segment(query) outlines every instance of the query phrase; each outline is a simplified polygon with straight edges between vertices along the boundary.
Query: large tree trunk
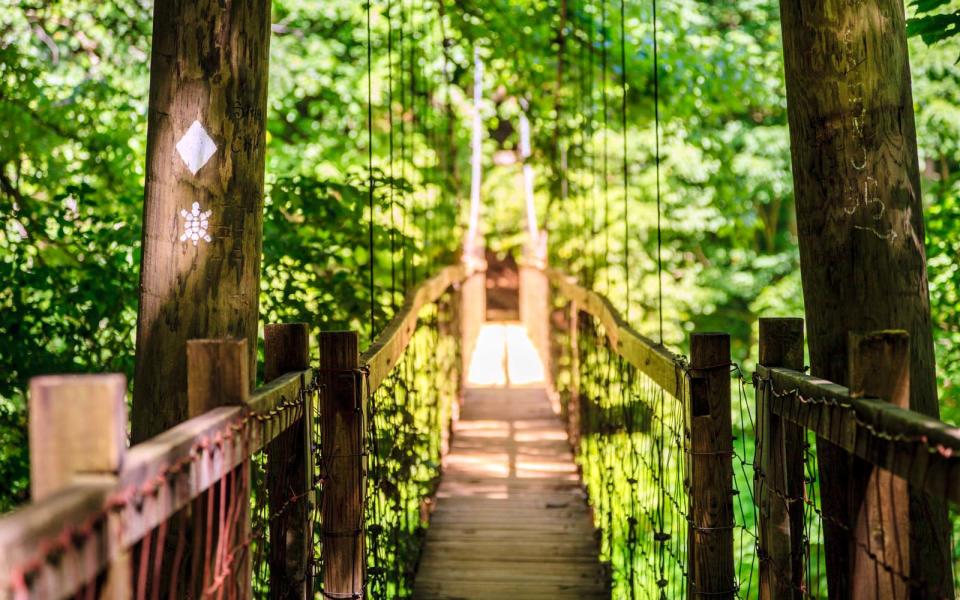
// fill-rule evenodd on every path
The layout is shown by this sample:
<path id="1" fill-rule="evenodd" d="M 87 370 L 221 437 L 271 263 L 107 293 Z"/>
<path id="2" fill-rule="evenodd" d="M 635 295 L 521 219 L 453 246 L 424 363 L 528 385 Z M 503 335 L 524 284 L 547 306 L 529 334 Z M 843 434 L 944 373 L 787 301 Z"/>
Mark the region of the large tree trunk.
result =
<path id="1" fill-rule="evenodd" d="M 149 114 L 137 358 L 132 421 L 133 442 L 144 440 L 186 419 L 187 413 L 185 342 L 191 338 L 242 337 L 248 342 L 252 386 L 257 345 L 258 301 L 262 238 L 265 129 L 268 57 L 271 19 L 270 0 L 168 0 L 155 2 Z"/>
<path id="2" fill-rule="evenodd" d="M 937 417 L 938 412 L 915 126 L 902 0 L 781 0 L 788 106 L 801 262 L 812 374 L 840 383 L 847 383 L 847 332 L 900 328 L 910 332 L 910 408 Z M 855 597 L 851 567 L 860 557 L 840 523 L 852 524 L 864 498 L 863 466 L 820 439 L 818 443 L 831 598 Z M 914 494 L 911 498 L 911 538 L 909 579 L 928 581 L 933 588 L 913 591 L 924 598 L 936 593 L 953 596 L 943 509 Z"/>

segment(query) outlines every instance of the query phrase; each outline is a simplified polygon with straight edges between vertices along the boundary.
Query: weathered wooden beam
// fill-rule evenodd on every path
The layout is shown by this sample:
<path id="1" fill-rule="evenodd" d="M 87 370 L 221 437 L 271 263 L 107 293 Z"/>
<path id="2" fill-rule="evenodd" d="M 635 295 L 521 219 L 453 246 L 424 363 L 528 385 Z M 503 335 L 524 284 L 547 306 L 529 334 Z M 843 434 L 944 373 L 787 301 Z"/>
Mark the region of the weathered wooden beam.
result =
<path id="1" fill-rule="evenodd" d="M 847 387 L 789 369 L 758 366 L 757 373 L 760 378 L 769 380 L 772 385 L 771 407 L 774 413 L 817 434 L 844 450 L 892 472 L 932 495 L 960 504 L 960 429 L 928 416 L 900 408 L 878 398 L 852 397 Z"/>
<path id="2" fill-rule="evenodd" d="M 364 525 L 365 463 L 363 456 L 365 445 L 365 401 L 362 379 L 359 375 L 359 340 L 357 332 L 322 332 L 319 339 L 320 363 L 318 382 L 322 387 L 321 420 L 321 438 L 323 442 L 324 487 L 321 514 L 322 540 L 322 556 L 324 568 L 323 591 L 329 597 L 342 598 L 363 597 L 364 567 Z"/>
<path id="3" fill-rule="evenodd" d="M 446 267 L 433 277 L 423 282 L 415 289 L 408 294 L 403 305 L 398 313 L 383 330 L 360 358 L 360 362 L 369 370 L 368 380 L 370 389 L 376 389 L 393 369 L 402 356 L 415 331 L 421 309 L 437 300 L 453 285 L 462 281 L 470 274 L 465 264 L 459 264 Z"/>
<path id="4" fill-rule="evenodd" d="M 126 455 L 126 378 L 119 374 L 76 375 L 36 377 L 30 381 L 29 414 L 29 435 L 32 502 L 38 503 L 73 489 L 76 484 L 101 491 L 115 482 Z M 129 556 L 116 545 L 118 521 L 116 515 L 102 511 L 102 506 L 86 517 L 85 533 L 79 536 L 80 543 L 62 548 L 64 559 L 55 564 L 45 559 L 37 563 L 36 582 L 44 582 L 30 590 L 34 597 L 64 597 L 73 591 L 91 587 L 100 598 L 122 599 L 130 596 L 131 574 Z M 106 567 L 106 581 L 98 588 L 95 582 L 102 567 Z M 95 483 L 91 488 L 84 484 L 84 480 Z M 59 527 L 64 523 L 55 519 Z"/>
<path id="5" fill-rule="evenodd" d="M 256 364 L 259 285 L 262 240 L 264 164 L 271 0 L 224 2 L 220 0 L 173 0 L 155 3 L 154 9 L 144 205 L 143 251 L 137 336 L 137 354 L 131 437 L 137 443 L 160 433 L 188 418 L 185 348 L 188 339 L 237 336 L 247 340 L 247 363 Z M 248 370 L 247 388 L 254 388 L 254 369 Z"/>
<path id="6" fill-rule="evenodd" d="M 806 318 L 811 373 L 830 381 L 847 384 L 847 333 L 886 327 L 907 330 L 911 344 L 911 409 L 936 418 L 939 414 L 925 246 L 923 198 L 918 157 L 904 0 L 780 0 L 784 63 L 798 241 Z M 853 585 L 843 526 L 850 500 L 844 487 L 822 497 L 826 570 L 831 597 L 845 597 Z M 911 520 L 928 520 L 938 533 L 933 552 L 912 557 L 914 575 L 953 598 L 954 594 L 951 570 L 944 570 L 937 551 L 949 546 L 949 527 L 943 507 L 925 506 L 919 497 L 912 500 Z M 840 481 L 852 480 L 855 474 L 845 472 L 847 456 L 827 442 L 817 443 L 819 467 Z"/>
<path id="7" fill-rule="evenodd" d="M 760 598 L 766 600 L 791 599 L 799 600 L 803 597 L 804 581 L 803 539 L 804 519 L 804 463 L 803 446 L 806 434 L 801 427 L 786 421 L 771 410 L 769 393 L 765 386 L 756 386 L 757 397 L 756 418 L 755 497 L 758 503 L 758 533 L 760 556 Z M 761 318 L 759 325 L 759 363 L 769 367 L 784 367 L 800 371 L 804 364 L 804 341 L 803 320 L 796 318 Z"/>
<path id="8" fill-rule="evenodd" d="M 313 476 L 312 443 L 313 413 L 312 394 L 304 394 L 304 405 L 301 418 L 266 447 L 267 459 L 266 473 L 270 514 L 278 516 L 270 521 L 270 598 L 286 600 L 305 599 L 312 593 L 312 566 L 313 534 L 311 525 Z M 271 381 L 289 372 L 298 372 L 309 367 L 309 326 L 305 323 L 269 324 L 265 326 L 264 380 Z"/>
<path id="9" fill-rule="evenodd" d="M 224 471 L 218 485 L 211 486 L 204 494 L 214 494 L 218 502 L 211 500 L 217 507 L 213 515 L 203 511 L 198 515 L 203 524 L 199 529 L 196 521 L 187 528 L 194 534 L 193 575 L 205 574 L 202 581 L 183 581 L 201 594 L 215 585 L 216 579 L 225 578 L 222 588 L 239 590 L 241 599 L 252 598 L 252 562 L 248 550 L 236 553 L 236 564 L 225 567 L 221 558 L 234 550 L 232 546 L 250 538 L 251 526 L 249 490 L 242 487 L 235 493 L 222 484 L 230 471 Z M 238 406 L 246 408 L 249 397 L 249 361 L 246 338 L 191 340 L 187 342 L 187 390 L 189 413 L 192 418 L 224 406 Z M 203 463 L 229 453 L 240 453 L 244 455 L 230 476 L 240 481 L 250 481 L 246 450 L 243 432 L 230 429 L 221 439 L 219 451 L 215 448 L 200 459 Z M 235 526 L 223 527 L 234 503 L 238 512 Z M 205 548 L 214 548 L 213 554 L 207 555 L 199 550 L 198 542 L 203 542 Z M 204 496 L 200 496 L 199 504 L 204 505 Z"/>
<path id="10" fill-rule="evenodd" d="M 692 600 L 705 597 L 733 599 L 736 593 L 733 554 L 733 441 L 731 415 L 730 340 L 728 333 L 694 333 L 691 338 L 691 355 L 689 375 L 689 400 L 686 404 L 690 448 L 688 453 L 690 518 L 688 539 L 689 543 L 688 597 Z"/>
<path id="11" fill-rule="evenodd" d="M 546 232 L 537 241 L 529 240 L 524 248 L 524 256 L 519 267 L 519 308 L 520 318 L 543 364 L 548 393 L 553 393 L 552 371 L 550 351 L 550 333 L 551 295 L 550 282 L 545 272 L 547 258 L 546 253 Z"/>
<path id="12" fill-rule="evenodd" d="M 676 398 L 684 398 L 686 394 L 686 379 L 682 375 L 679 357 L 662 345 L 655 342 L 635 331 L 604 296 L 580 286 L 575 280 L 563 273 L 554 269 L 549 268 L 545 270 L 548 277 L 557 287 L 562 295 L 571 301 L 576 302 L 580 310 L 588 313 L 600 321 L 613 350 L 632 365 L 648 376 L 659 386 Z"/>
<path id="13" fill-rule="evenodd" d="M 119 374 L 101 375 L 61 375 L 37 377 L 30 380 L 29 413 L 30 477 L 32 501 L 39 501 L 69 486 L 79 475 L 90 474 L 98 475 L 115 474 L 120 470 L 126 451 L 126 378 Z"/>
<path id="14" fill-rule="evenodd" d="M 853 480 L 839 481 L 828 472 L 822 473 L 821 494 L 831 494 L 836 487 L 844 487 L 850 496 L 848 549 L 851 568 L 849 593 L 851 598 L 908 598 L 911 592 L 901 576 L 910 574 L 910 530 L 914 527 L 910 522 L 907 481 L 854 455 L 850 471 Z M 848 346 L 850 395 L 855 398 L 870 397 L 883 398 L 893 405 L 905 409 L 909 408 L 910 365 L 909 336 L 905 331 L 885 331 L 866 334 L 850 333 Z"/>
<path id="15" fill-rule="evenodd" d="M 76 552 L 83 552 L 93 572 L 100 572 L 118 552 L 131 548 L 150 531 L 220 480 L 227 473 L 246 460 L 248 455 L 239 444 L 231 444 L 202 461 L 195 458 L 201 446 L 211 445 L 245 417 L 245 408 L 237 406 L 214 408 L 126 451 L 118 480 L 90 475 L 41 501 L 32 503 L 0 518 L 0 599 L 10 592 L 10 575 L 39 554 L 43 546 L 69 530 L 79 527 L 103 511 L 109 499 L 128 499 L 116 508 L 118 544 L 108 545 L 104 528 L 93 529 L 91 540 Z M 286 399 L 298 397 L 303 384 L 313 378 L 312 370 L 287 374 L 256 390 L 249 398 L 250 410 L 265 415 L 278 411 L 272 419 L 277 424 L 251 428 L 247 451 L 255 453 L 301 416 L 300 409 L 279 409 Z M 91 579 L 80 569 L 61 569 L 58 563 L 43 567 L 58 569 L 55 573 L 37 580 L 33 598 L 69 597 Z M 156 484 L 170 474 L 169 481 L 163 485 Z M 60 560 L 72 561 L 72 554 Z"/>

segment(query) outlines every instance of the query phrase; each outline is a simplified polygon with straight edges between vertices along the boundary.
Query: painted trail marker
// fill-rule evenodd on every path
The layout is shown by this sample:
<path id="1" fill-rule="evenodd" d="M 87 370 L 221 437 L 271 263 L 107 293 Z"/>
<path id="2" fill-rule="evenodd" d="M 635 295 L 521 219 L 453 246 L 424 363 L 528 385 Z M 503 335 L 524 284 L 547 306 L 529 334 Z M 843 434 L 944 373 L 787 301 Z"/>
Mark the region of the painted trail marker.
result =
<path id="1" fill-rule="evenodd" d="M 194 246 L 198 245 L 200 239 L 210 243 L 211 239 L 208 233 L 209 220 L 212 210 L 201 211 L 199 203 L 194 202 L 190 211 L 185 210 L 181 210 L 181 215 L 185 221 L 185 232 L 180 238 L 180 242 L 192 241 Z"/>
<path id="2" fill-rule="evenodd" d="M 215 142 L 208 134 L 199 121 L 195 120 L 176 146 L 177 151 L 191 173 L 195 175 L 209 160 L 217 150 Z"/>

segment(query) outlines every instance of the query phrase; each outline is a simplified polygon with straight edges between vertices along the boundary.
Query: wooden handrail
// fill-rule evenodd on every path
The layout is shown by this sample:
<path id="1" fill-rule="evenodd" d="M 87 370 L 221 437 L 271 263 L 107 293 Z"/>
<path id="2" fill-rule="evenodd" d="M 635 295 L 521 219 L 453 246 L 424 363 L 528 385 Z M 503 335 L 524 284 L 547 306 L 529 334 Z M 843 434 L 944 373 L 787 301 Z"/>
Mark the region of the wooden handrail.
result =
<path id="1" fill-rule="evenodd" d="M 888 470 L 936 496 L 960 503 L 960 429 L 931 417 L 895 406 L 883 399 L 853 397 L 846 387 L 790 369 L 758 366 L 756 372 L 759 379 L 772 383 L 771 410 L 782 418 L 805 428 L 873 464 Z"/>
<path id="2" fill-rule="evenodd" d="M 435 302 L 450 287 L 477 273 L 482 272 L 482 265 L 475 268 L 461 263 L 444 267 L 437 275 L 423 282 L 415 289 L 409 292 L 400 310 L 364 353 L 360 357 L 361 366 L 368 370 L 368 378 L 369 390 L 376 390 L 400 359 L 415 331 L 421 309 L 425 306 Z"/>
<path id="3" fill-rule="evenodd" d="M 639 370 L 648 376 L 658 385 L 676 398 L 684 398 L 686 393 L 687 378 L 683 376 L 684 358 L 639 333 L 629 325 L 606 297 L 579 285 L 575 278 L 553 268 L 545 268 L 544 272 L 550 280 L 567 299 L 576 303 L 578 309 L 588 313 L 601 322 L 612 349 Z"/>
<path id="4" fill-rule="evenodd" d="M 12 571 L 37 557 L 43 543 L 90 524 L 106 523 L 106 527 L 94 528 L 95 541 L 87 542 L 92 550 L 85 558 L 84 569 L 62 568 L 54 597 L 67 597 L 91 579 L 86 569 L 93 569 L 94 575 L 122 552 L 132 547 L 152 529 L 209 488 L 227 473 L 273 440 L 302 416 L 301 407 L 283 408 L 284 403 L 296 399 L 313 378 L 313 371 L 309 369 L 286 374 L 254 391 L 245 407 L 222 407 L 209 411 L 130 448 L 117 477 L 101 476 L 78 478 L 76 483 L 42 501 L 26 505 L 0 519 L 0 599 L 10 590 Z M 257 419 L 255 415 L 268 415 L 277 410 L 272 419 L 252 428 L 250 434 L 242 443 L 222 443 L 205 461 L 190 460 L 198 445 L 209 443 L 211 448 L 245 418 Z M 163 477 L 175 470 L 179 473 L 177 485 L 164 485 Z"/>

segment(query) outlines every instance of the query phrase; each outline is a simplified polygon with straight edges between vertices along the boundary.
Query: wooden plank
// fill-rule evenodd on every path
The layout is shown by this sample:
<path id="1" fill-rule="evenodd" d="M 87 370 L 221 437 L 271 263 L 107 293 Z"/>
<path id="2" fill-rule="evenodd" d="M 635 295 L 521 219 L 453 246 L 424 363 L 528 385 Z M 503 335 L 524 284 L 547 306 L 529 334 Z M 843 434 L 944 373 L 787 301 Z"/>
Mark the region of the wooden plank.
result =
<path id="1" fill-rule="evenodd" d="M 577 305 L 578 309 L 590 314 L 600 321 L 614 351 L 625 358 L 629 363 L 651 378 L 655 383 L 677 399 L 686 397 L 686 379 L 683 375 L 682 362 L 679 356 L 673 353 L 666 348 L 635 331 L 622 317 L 606 297 L 581 287 L 574 278 L 554 269 L 547 268 L 544 272 L 564 297 Z"/>
<path id="2" fill-rule="evenodd" d="M 759 378 L 769 379 L 779 397 L 771 404 L 775 412 L 784 418 L 812 431 L 819 431 L 821 435 L 847 451 L 867 460 L 871 459 L 870 446 L 876 442 L 894 442 L 886 457 L 872 457 L 880 463 L 876 465 L 887 469 L 933 495 L 943 498 L 960 505 L 960 479 L 947 477 L 951 472 L 960 467 L 960 429 L 928 416 L 898 407 L 878 398 L 853 398 L 846 387 L 790 369 L 761 366 L 756 367 Z M 829 430 L 822 424 L 847 419 L 854 434 Z M 926 469 L 905 469 L 919 448 L 926 456 Z"/>
<path id="3" fill-rule="evenodd" d="M 545 598 L 609 598 L 607 570 L 600 562 L 595 532 L 562 421 L 552 412 L 544 387 L 516 389 L 467 389 L 460 421 L 455 424 L 454 443 L 444 462 L 444 475 L 439 488 L 414 589 L 414 598 Z"/>
<path id="4" fill-rule="evenodd" d="M 463 281 L 468 275 L 467 267 L 462 263 L 445 267 L 438 274 L 422 283 L 416 289 L 409 292 L 401 309 L 363 354 L 360 358 L 360 363 L 368 369 L 369 388 L 374 391 L 389 374 L 401 357 L 415 331 L 421 309 L 434 302 L 453 285 Z"/>
<path id="5" fill-rule="evenodd" d="M 49 547 L 40 545 L 40 541 L 52 542 L 64 538 L 64 533 L 74 531 L 85 523 L 99 523 L 104 514 L 103 507 L 117 483 L 111 476 L 79 481 L 39 502 L 31 503 L 0 519 L 0 599 L 7 600 L 24 597 L 16 594 L 17 589 L 13 586 L 25 574 L 33 575 L 28 597 L 56 599 L 69 597 L 91 580 L 116 556 L 119 548 L 107 543 L 108 537 L 101 527 L 93 528 L 78 550 L 62 554 L 59 561 L 48 561 Z M 85 561 L 78 560 L 83 554 Z"/>

